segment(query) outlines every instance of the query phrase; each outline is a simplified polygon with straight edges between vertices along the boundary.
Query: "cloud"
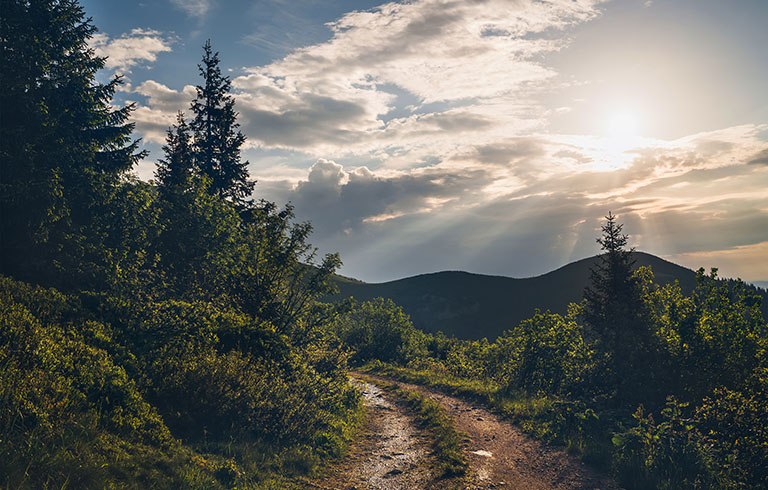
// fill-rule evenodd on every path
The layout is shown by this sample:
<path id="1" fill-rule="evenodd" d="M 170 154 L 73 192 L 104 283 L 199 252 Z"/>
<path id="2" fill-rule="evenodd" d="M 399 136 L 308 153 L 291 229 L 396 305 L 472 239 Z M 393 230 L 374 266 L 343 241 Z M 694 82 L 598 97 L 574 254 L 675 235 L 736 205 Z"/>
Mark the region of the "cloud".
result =
<path id="1" fill-rule="evenodd" d="M 351 153 L 380 153 L 405 144 L 418 160 L 445 141 L 451 141 L 451 147 L 463 141 L 478 142 L 477 132 L 484 132 L 484 140 L 542 126 L 541 111 L 530 95 L 547 84 L 557 74 L 540 62 L 540 55 L 561 49 L 567 41 L 554 33 L 598 16 L 594 1 L 559 0 L 548 2 L 491 0 L 486 2 L 453 2 L 425 0 L 411 3 L 388 3 L 368 11 L 354 11 L 329 24 L 334 36 L 329 41 L 298 49 L 272 64 L 247 69 L 248 73 L 233 80 L 245 131 L 254 143 L 269 148 L 294 148 L 322 157 L 335 157 Z M 402 95 L 419 102 L 405 107 L 399 102 Z M 386 117 L 394 111 L 405 115 Z"/>
<path id="2" fill-rule="evenodd" d="M 155 30 L 137 28 L 117 38 L 111 38 L 103 33 L 96 33 L 91 39 L 89 44 L 98 56 L 106 57 L 105 68 L 123 73 L 130 73 L 133 67 L 145 65 L 156 62 L 158 53 L 171 52 L 172 39 Z"/>
<path id="3" fill-rule="evenodd" d="M 294 204 L 298 218 L 311 220 L 315 227 L 314 241 L 324 251 L 339 251 L 345 263 L 344 273 L 368 280 L 381 280 L 448 268 L 514 276 L 535 275 L 598 252 L 595 238 L 600 232 L 600 220 L 609 210 L 617 212 L 639 249 L 673 258 L 682 256 L 725 261 L 726 251 L 748 249 L 768 240 L 768 156 L 763 136 L 768 125 L 741 125 L 670 140 L 643 138 L 614 139 L 592 134 L 557 134 L 548 126 L 558 109 L 542 107 L 541 98 L 568 83 L 547 62 L 547 55 L 568 47 L 570 28 L 600 16 L 599 1 L 488 0 L 473 2 L 423 0 L 406 3 L 388 3 L 371 10 L 350 12 L 331 24 L 331 40 L 297 49 L 270 64 L 250 67 L 232 81 L 253 177 L 259 180 L 256 196 Z M 161 144 L 177 110 L 187 108 L 195 92 L 191 85 L 178 90 L 150 80 L 131 90 L 144 100 L 133 116 L 147 140 Z"/>
<path id="4" fill-rule="evenodd" d="M 188 16 L 201 18 L 206 16 L 206 15 L 212 7 L 212 0 L 171 0 L 171 3 L 178 8 L 184 11 Z"/>
<path id="5" fill-rule="evenodd" d="M 695 269 L 717 263 L 720 268 L 720 275 L 727 277 L 739 277 L 747 281 L 758 281 L 768 278 L 768 263 L 765 259 L 768 255 L 768 240 L 759 243 L 743 246 L 738 246 L 721 250 L 715 250 L 704 252 L 696 252 L 682 253 L 670 256 L 673 261 Z"/>
<path id="6" fill-rule="evenodd" d="M 328 237 L 360 231 L 367 223 L 387 221 L 397 217 L 417 213 L 436 213 L 444 209 L 460 206 L 460 195 L 477 192 L 492 180 L 491 176 L 482 170 L 444 169 L 427 168 L 420 171 L 412 171 L 383 176 L 376 173 L 363 166 L 347 171 L 341 164 L 321 158 L 312 165 L 305 180 L 300 181 L 278 198 L 294 203 L 302 218 L 313 222 L 319 236 Z"/>
<path id="7" fill-rule="evenodd" d="M 768 165 L 768 147 L 752 157 L 747 163 L 749 164 L 753 164 Z"/>
<path id="8" fill-rule="evenodd" d="M 195 86 L 187 85 L 180 91 L 176 91 L 164 85 L 149 79 L 136 88 L 128 89 L 129 91 L 146 97 L 146 103 L 138 105 L 131 117 L 136 124 L 137 131 L 141 133 L 145 140 L 156 143 L 164 143 L 167 129 L 175 123 L 177 111 L 188 111 L 191 102 L 196 94 Z"/>
<path id="9" fill-rule="evenodd" d="M 369 280 L 392 279 L 416 273 L 450 268 L 516 276 L 535 275 L 598 252 L 594 239 L 599 235 L 600 220 L 610 210 L 619 214 L 637 248 L 673 259 L 687 253 L 704 261 L 695 266 L 720 266 L 724 275 L 743 275 L 744 267 L 736 268 L 717 251 L 737 249 L 768 241 L 768 193 L 768 166 L 743 164 L 764 145 L 757 137 L 763 126 L 743 126 L 696 135 L 673 141 L 660 141 L 636 150 L 623 168 L 602 169 L 586 157 L 590 139 L 578 146 L 577 139 L 543 135 L 510 138 L 495 145 L 478 145 L 432 165 L 393 170 L 384 168 L 372 170 L 364 166 L 347 167 L 328 159 L 318 159 L 299 181 L 278 186 L 272 181 L 268 197 L 281 202 L 294 202 L 298 218 L 312 220 L 317 231 L 314 240 L 324 251 L 340 251 L 348 273 Z"/>

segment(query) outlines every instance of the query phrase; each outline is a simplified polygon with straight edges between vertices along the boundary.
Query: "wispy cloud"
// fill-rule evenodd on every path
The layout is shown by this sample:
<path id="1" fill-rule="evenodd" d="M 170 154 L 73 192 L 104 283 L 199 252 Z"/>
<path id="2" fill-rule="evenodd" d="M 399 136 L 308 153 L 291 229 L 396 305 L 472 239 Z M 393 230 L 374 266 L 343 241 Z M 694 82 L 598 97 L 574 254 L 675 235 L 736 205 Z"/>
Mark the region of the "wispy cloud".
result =
<path id="1" fill-rule="evenodd" d="M 602 169 L 584 156 L 591 150 L 587 137 L 580 147 L 577 139 L 546 135 L 513 138 L 496 146 L 481 145 L 436 164 L 417 168 L 373 171 L 363 166 L 347 168 L 333 161 L 318 160 L 303 179 L 288 174 L 280 186 L 275 175 L 260 191 L 279 201 L 295 203 L 300 216 L 317 224 L 317 243 L 329 250 L 339 250 L 363 277 L 384 279 L 445 267 L 445 254 L 450 254 L 451 267 L 490 273 L 535 274 L 596 252 L 594 237 L 599 231 L 599 222 L 609 209 L 620 214 L 632 236 L 634 246 L 672 258 L 684 257 L 684 264 L 697 267 L 717 264 L 706 260 L 727 257 L 722 251 L 748 247 L 768 240 L 768 166 L 747 164 L 764 143 L 757 137 L 766 127 L 749 125 L 695 135 L 675 141 L 646 141 L 647 147 L 636 149 L 624 168 Z M 726 267 L 726 273 L 758 280 L 758 269 Z"/>
<path id="2" fill-rule="evenodd" d="M 478 132 L 508 133 L 541 125 L 538 116 L 532 117 L 539 109 L 530 99 L 529 92 L 547 83 L 556 74 L 540 62 L 539 55 L 561 49 L 567 42 L 553 33 L 599 15 L 593 1 L 514 2 L 497 0 L 480 3 L 427 0 L 405 4 L 389 3 L 369 11 L 355 11 L 330 24 L 334 36 L 329 41 L 299 49 L 282 59 L 269 65 L 249 68 L 250 73 L 234 79 L 234 85 L 240 92 L 238 101 L 245 127 L 253 142 L 269 147 L 297 148 L 321 156 L 335 156 L 345 152 L 381 151 L 404 143 L 419 146 L 429 137 L 463 134 L 465 140 L 476 140 Z M 391 119 L 384 116 L 398 108 L 398 90 L 419 102 L 404 110 L 411 115 Z M 323 128 L 320 134 L 307 128 Z"/>
<path id="3" fill-rule="evenodd" d="M 200 18 L 205 17 L 212 7 L 213 1 L 211 0 L 171 0 L 171 3 L 178 8 L 184 11 L 188 16 Z"/>
<path id="4" fill-rule="evenodd" d="M 768 165 L 768 147 L 755 155 L 749 160 L 748 164 Z"/>

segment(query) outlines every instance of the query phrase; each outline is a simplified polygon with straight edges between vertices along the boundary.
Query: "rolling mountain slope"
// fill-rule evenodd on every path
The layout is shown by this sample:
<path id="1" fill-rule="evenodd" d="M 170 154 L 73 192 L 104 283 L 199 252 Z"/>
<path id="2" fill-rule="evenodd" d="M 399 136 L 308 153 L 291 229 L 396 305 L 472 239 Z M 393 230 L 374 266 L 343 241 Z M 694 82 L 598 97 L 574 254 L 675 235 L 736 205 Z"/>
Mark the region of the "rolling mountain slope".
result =
<path id="1" fill-rule="evenodd" d="M 568 303 L 580 301 L 589 279 L 589 270 L 597 260 L 596 256 L 577 261 L 540 276 L 520 279 L 452 271 L 425 274 L 383 283 L 366 283 L 339 277 L 336 281 L 341 292 L 332 299 L 353 297 L 359 300 L 368 300 L 379 296 L 392 299 L 408 313 L 417 327 L 428 332 L 442 331 L 447 334 L 466 339 L 478 339 L 486 336 L 490 341 L 521 321 L 532 316 L 536 308 L 565 314 Z M 689 293 L 695 286 L 695 272 L 650 254 L 635 252 L 636 266 L 651 266 L 657 283 L 664 284 L 678 280 L 685 293 Z"/>

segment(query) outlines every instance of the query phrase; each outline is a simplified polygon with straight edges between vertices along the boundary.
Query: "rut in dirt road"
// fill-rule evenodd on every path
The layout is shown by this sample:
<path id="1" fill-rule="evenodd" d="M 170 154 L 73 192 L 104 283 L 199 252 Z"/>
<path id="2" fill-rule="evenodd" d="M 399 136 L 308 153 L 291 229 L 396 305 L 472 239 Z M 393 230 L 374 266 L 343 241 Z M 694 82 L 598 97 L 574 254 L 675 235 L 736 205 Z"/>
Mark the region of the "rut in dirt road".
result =
<path id="1" fill-rule="evenodd" d="M 388 377 L 366 375 L 370 378 L 395 383 L 404 388 L 420 392 L 438 402 L 454 421 L 456 428 L 470 436 L 465 448 L 470 464 L 470 473 L 464 483 L 465 488 L 480 489 L 501 488 L 535 490 L 597 489 L 612 490 L 620 488 L 615 482 L 585 465 L 575 457 L 562 450 L 553 448 L 528 436 L 515 426 L 485 409 L 435 390 L 394 380 Z"/>
<path id="2" fill-rule="evenodd" d="M 380 389 L 374 385 L 357 380 L 351 382 L 360 389 L 368 414 L 368 421 L 357 441 L 351 447 L 348 455 L 330 471 L 328 475 L 316 482 L 308 484 L 307 488 L 319 489 L 358 490 L 405 490 L 435 488 L 433 484 L 435 477 L 432 469 L 433 459 L 431 455 L 429 437 L 414 426 L 413 420 L 387 395 Z"/>

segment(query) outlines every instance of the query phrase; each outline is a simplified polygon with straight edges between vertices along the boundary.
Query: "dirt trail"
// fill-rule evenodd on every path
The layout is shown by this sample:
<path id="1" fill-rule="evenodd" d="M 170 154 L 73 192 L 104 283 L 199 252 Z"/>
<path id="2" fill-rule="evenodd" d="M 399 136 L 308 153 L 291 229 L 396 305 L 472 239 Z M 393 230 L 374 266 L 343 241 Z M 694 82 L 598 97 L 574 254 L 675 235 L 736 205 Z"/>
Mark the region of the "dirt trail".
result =
<path id="1" fill-rule="evenodd" d="M 391 378 L 366 374 L 368 378 L 395 383 L 404 388 L 420 392 L 437 401 L 454 421 L 456 428 L 468 436 L 464 448 L 470 464 L 470 471 L 466 477 L 454 479 L 439 479 L 433 469 L 434 458 L 431 454 L 429 436 L 415 426 L 413 420 L 391 396 L 374 385 L 355 379 L 351 381 L 361 390 L 368 413 L 367 424 L 345 458 L 329 470 L 323 478 L 307 485 L 307 489 L 346 490 L 489 489 L 551 490 L 590 489 L 614 490 L 619 488 L 611 479 L 597 473 L 564 451 L 552 448 L 528 436 L 516 427 L 483 408 L 432 389 L 395 380 Z"/>
<path id="2" fill-rule="evenodd" d="M 470 462 L 471 473 L 466 484 L 467 488 L 479 489 L 502 488 L 534 490 L 543 489 L 619 489 L 611 479 L 599 474 L 564 451 L 550 447 L 532 438 L 510 423 L 499 419 L 496 415 L 483 408 L 429 388 L 402 382 L 386 377 L 367 375 L 371 378 L 396 383 L 402 387 L 423 393 L 439 403 L 453 419 L 458 430 L 470 436 L 465 450 Z"/>
<path id="3" fill-rule="evenodd" d="M 374 385 L 354 379 L 351 382 L 361 390 L 368 414 L 366 426 L 343 460 L 333 467 L 327 475 L 319 481 L 307 484 L 307 488 L 315 489 L 364 490 L 404 490 L 434 488 L 435 477 L 431 468 L 434 461 L 429 450 L 430 441 L 427 435 L 417 429 L 412 420 L 396 403 L 391 397 Z"/>

